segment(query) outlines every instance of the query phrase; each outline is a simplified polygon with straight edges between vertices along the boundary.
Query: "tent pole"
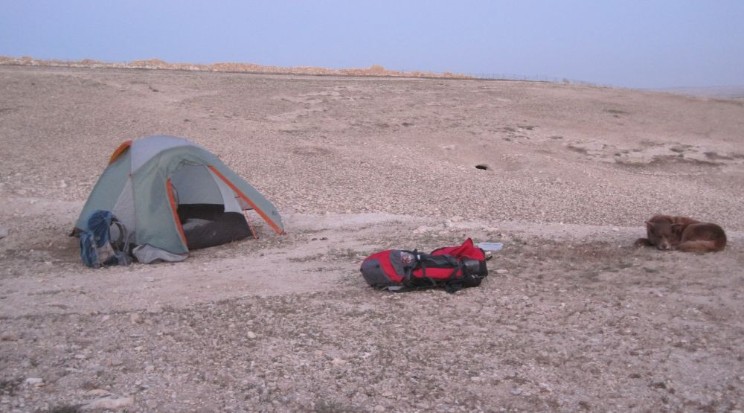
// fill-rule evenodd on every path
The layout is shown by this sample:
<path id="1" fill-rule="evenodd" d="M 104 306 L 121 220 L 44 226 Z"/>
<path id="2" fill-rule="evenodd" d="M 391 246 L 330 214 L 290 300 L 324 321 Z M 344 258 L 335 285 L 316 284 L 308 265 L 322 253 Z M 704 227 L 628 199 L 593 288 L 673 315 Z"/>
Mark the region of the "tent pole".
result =
<path id="1" fill-rule="evenodd" d="M 243 210 L 243 214 L 245 218 L 247 224 L 250 230 L 253 235 L 254 239 L 258 240 L 257 239 L 259 238 L 257 233 L 248 216 L 248 210 Z"/>

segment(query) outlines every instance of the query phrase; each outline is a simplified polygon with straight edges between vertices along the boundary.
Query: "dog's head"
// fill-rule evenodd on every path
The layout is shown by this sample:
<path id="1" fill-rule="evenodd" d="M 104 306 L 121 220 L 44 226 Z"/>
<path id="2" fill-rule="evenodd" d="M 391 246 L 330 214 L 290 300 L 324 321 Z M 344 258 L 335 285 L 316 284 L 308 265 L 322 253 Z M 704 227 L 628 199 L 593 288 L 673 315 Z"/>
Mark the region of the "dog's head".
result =
<path id="1" fill-rule="evenodd" d="M 678 244 L 683 230 L 684 230 L 684 225 L 675 223 L 670 219 L 658 219 L 656 216 L 655 218 L 646 222 L 648 240 L 660 250 L 671 250 Z"/>

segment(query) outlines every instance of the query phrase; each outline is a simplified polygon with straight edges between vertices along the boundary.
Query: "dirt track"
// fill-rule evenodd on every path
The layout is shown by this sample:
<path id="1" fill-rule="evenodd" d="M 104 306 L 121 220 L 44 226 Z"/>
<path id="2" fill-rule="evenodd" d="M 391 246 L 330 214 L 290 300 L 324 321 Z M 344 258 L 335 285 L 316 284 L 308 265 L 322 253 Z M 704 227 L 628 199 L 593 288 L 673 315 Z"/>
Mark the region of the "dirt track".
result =
<path id="1" fill-rule="evenodd" d="M 741 246 L 744 239 L 744 103 L 624 90 L 541 83 L 458 80 L 280 76 L 174 71 L 0 67 L 0 229 L 8 232 L 0 241 L 0 412 L 68 412 L 86 409 L 149 412 L 298 411 L 332 412 L 361 411 L 744 411 L 744 252 Z M 262 238 L 195 252 L 184 263 L 89 270 L 80 264 L 75 240 L 66 237 L 109 154 L 122 140 L 152 134 L 184 136 L 212 150 L 278 206 L 286 221 L 288 235 L 276 236 L 259 224 Z M 370 252 L 397 247 L 425 250 L 461 242 L 465 237 L 506 244 L 489 263 L 491 274 L 481 287 L 450 295 L 440 290 L 392 295 L 368 288 L 358 273 L 359 263 Z M 730 245 L 721 253 L 702 255 L 632 248 L 633 240 L 643 235 L 643 221 L 656 213 L 680 214 L 717 222 L 727 230 Z"/>

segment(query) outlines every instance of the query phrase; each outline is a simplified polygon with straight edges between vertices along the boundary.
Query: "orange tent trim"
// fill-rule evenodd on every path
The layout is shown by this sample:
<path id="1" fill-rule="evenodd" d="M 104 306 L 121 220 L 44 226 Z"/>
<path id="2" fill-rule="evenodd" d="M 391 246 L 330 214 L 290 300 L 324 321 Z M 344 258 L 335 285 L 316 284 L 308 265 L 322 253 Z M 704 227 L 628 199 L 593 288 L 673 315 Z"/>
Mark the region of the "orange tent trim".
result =
<path id="1" fill-rule="evenodd" d="M 129 149 L 132 143 L 131 139 L 123 142 L 112 154 L 109 160 L 109 165 L 113 163 L 124 153 Z"/>
<path id="2" fill-rule="evenodd" d="M 166 182 L 166 190 L 174 220 L 180 236 L 182 241 L 184 245 L 188 246 L 186 236 L 181 222 L 177 212 L 178 211 L 178 207 L 173 190 L 171 179 L 169 178 Z"/>

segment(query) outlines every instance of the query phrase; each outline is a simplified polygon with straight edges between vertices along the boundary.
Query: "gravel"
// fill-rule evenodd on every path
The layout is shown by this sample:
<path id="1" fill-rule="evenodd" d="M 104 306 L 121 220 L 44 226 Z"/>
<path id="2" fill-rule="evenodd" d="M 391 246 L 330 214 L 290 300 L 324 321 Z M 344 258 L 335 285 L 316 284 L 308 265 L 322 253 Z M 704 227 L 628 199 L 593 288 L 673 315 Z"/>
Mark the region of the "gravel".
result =
<path id="1" fill-rule="evenodd" d="M 0 320 L 0 412 L 245 412 L 741 411 L 744 407 L 744 301 L 742 188 L 744 111 L 742 102 L 566 84 L 440 79 L 366 78 L 0 65 Z M 279 237 L 253 216 L 260 238 L 194 252 L 182 263 L 91 269 L 81 266 L 76 240 L 67 236 L 110 153 L 124 139 L 161 133 L 187 137 L 211 150 L 276 204 L 283 215 L 288 233 Z M 481 286 L 451 294 L 438 290 L 393 294 L 368 288 L 359 273 L 359 263 L 370 253 L 389 248 L 429 250 L 467 239 L 504 243 L 489 263 L 490 275 Z M 701 255 L 633 248 L 647 218 L 657 213 L 688 215 L 724 226 L 730 243 L 724 252 Z"/>

